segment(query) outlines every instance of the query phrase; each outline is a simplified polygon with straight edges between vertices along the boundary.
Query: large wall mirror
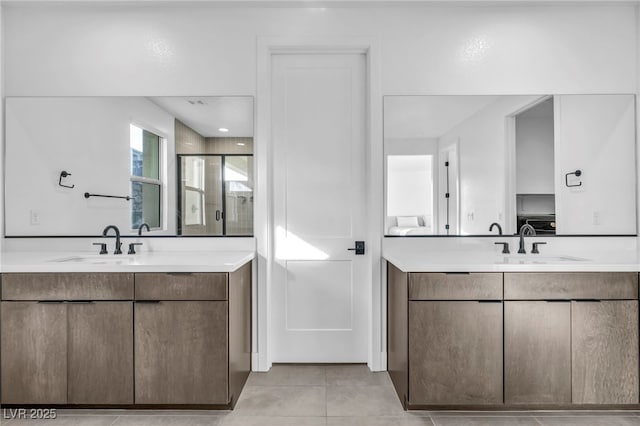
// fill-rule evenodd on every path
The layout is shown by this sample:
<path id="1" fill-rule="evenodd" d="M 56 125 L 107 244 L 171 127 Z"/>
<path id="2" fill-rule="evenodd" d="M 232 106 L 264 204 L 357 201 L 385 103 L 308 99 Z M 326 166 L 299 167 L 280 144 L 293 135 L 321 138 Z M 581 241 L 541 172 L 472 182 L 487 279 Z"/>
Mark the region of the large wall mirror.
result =
<path id="1" fill-rule="evenodd" d="M 636 235 L 636 152 L 635 95 L 455 96 L 385 96 L 384 101 L 385 200 L 385 236 L 463 235 L 514 234 L 525 224 L 531 224 L 539 235 Z"/>
<path id="2" fill-rule="evenodd" d="M 253 236 L 254 172 L 253 149 L 254 115 L 253 97 L 190 97 L 11 97 L 6 99 L 5 230 L 7 236 L 98 236 L 106 225 L 117 225 L 123 235 L 136 233 L 145 222 L 150 228 L 149 235 Z"/>

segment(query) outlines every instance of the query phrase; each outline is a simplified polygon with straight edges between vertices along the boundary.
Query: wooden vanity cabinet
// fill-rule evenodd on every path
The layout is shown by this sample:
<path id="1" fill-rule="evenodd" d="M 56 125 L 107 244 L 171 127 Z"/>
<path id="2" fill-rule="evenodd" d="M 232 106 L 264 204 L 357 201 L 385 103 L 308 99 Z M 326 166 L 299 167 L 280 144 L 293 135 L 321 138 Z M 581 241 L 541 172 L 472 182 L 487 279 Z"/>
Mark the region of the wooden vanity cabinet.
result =
<path id="1" fill-rule="evenodd" d="M 537 407 L 541 408 L 639 405 L 639 334 L 638 273 L 588 273 L 475 273 L 461 274 L 404 272 L 388 262 L 388 370 L 396 391 L 405 408 L 488 407 Z"/>
<path id="2" fill-rule="evenodd" d="M 226 408 L 235 404 L 250 372 L 251 360 L 251 262 L 230 273 L 10 273 L 2 275 L 0 333 L 0 366 L 2 403 L 18 405 L 36 404 L 82 406 L 218 406 Z"/>
<path id="3" fill-rule="evenodd" d="M 636 273 L 505 273 L 505 403 L 510 404 L 638 404 L 638 277 Z"/>
<path id="4" fill-rule="evenodd" d="M 133 330 L 133 274 L 95 274 L 69 273 L 57 274 L 44 273 L 40 274 L 3 274 L 0 331 L 0 373 L 2 377 L 2 403 L 7 404 L 133 404 L 133 354 L 132 350 Z"/>
<path id="5" fill-rule="evenodd" d="M 409 273 L 408 278 L 409 291 L 408 322 L 408 347 L 409 358 L 408 405 L 494 405 L 502 403 L 502 367 L 502 274 L 483 274 Z"/>

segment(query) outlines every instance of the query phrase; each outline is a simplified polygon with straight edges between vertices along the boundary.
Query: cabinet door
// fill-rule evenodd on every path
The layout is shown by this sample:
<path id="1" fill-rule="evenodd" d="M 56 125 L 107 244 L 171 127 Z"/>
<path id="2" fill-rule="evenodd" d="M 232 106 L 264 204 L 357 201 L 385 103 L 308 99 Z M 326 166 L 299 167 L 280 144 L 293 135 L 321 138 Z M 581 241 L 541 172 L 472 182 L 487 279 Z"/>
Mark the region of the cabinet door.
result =
<path id="1" fill-rule="evenodd" d="M 135 347 L 135 404 L 228 404 L 228 301 L 160 301 L 158 302 L 135 303 L 134 343 Z"/>
<path id="2" fill-rule="evenodd" d="M 553 404 L 571 403 L 571 302 L 519 301 L 506 301 L 504 317 L 505 325 L 505 403 L 510 404 Z"/>
<path id="3" fill-rule="evenodd" d="M 68 400 L 70 404 L 133 404 L 133 302 L 94 302 L 92 303 L 70 304 L 68 308 L 69 327 L 68 358 L 69 369 L 68 382 Z"/>
<path id="4" fill-rule="evenodd" d="M 475 301 L 411 301 L 409 306 L 409 399 L 412 405 L 453 405 L 502 404 L 503 365 L 502 358 L 502 303 L 483 303 Z"/>
<path id="5" fill-rule="evenodd" d="M 580 404 L 638 404 L 638 301 L 606 301 L 594 302 L 578 301 L 572 303 L 572 337 L 573 341 L 572 354 L 572 372 L 573 402 Z"/>
<path id="6" fill-rule="evenodd" d="M 0 324 L 0 349 L 2 402 L 6 404 L 67 404 L 67 307 L 61 303 L 15 302 L 2 302 Z"/>

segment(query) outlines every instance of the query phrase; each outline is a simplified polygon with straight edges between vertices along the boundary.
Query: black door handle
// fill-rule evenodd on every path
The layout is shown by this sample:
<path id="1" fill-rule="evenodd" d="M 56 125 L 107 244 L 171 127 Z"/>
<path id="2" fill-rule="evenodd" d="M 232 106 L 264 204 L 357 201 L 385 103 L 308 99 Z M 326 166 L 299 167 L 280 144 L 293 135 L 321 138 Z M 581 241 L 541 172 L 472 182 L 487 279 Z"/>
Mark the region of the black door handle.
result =
<path id="1" fill-rule="evenodd" d="M 347 250 L 351 251 L 355 251 L 355 254 L 358 255 L 364 255 L 365 253 L 365 242 L 363 241 L 357 241 L 355 242 L 355 246 L 354 248 L 350 248 Z"/>
<path id="2" fill-rule="evenodd" d="M 216 217 L 216 221 L 219 221 L 221 218 L 221 212 L 220 210 L 216 210 L 215 217 Z"/>

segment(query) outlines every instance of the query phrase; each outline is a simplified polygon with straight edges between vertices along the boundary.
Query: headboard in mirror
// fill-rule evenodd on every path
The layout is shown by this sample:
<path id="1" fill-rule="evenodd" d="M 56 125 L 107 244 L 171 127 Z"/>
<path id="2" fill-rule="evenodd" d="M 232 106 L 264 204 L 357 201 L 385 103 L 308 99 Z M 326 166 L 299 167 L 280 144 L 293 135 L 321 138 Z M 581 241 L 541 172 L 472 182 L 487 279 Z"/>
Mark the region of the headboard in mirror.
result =
<path id="1" fill-rule="evenodd" d="M 636 198 L 637 194 L 635 96 L 625 94 L 595 95 L 410 96 L 385 96 L 384 101 L 385 202 L 385 236 L 465 235 L 514 234 L 525 224 L 531 224 L 542 235 L 637 235 Z"/>
<path id="2" fill-rule="evenodd" d="M 108 225 L 116 225 L 124 235 L 137 233 L 143 223 L 149 224 L 149 235 L 251 236 L 253 232 L 253 194 L 254 178 L 253 155 L 254 109 L 252 96 L 191 96 L 187 97 L 10 97 L 6 99 L 5 156 L 5 235 L 9 237 L 22 236 L 97 236 Z"/>

